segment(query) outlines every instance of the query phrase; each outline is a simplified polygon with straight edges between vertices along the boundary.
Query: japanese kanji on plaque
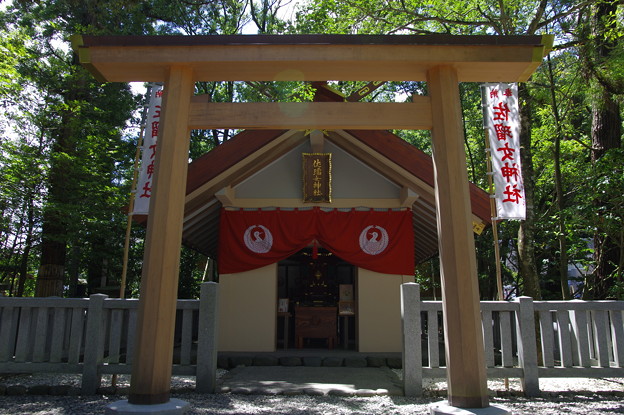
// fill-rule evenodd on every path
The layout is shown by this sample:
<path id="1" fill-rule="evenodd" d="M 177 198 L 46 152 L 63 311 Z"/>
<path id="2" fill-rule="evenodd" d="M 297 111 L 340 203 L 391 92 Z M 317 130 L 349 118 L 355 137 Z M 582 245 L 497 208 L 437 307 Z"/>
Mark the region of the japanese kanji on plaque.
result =
<path id="1" fill-rule="evenodd" d="M 303 201 L 317 203 L 331 203 L 331 153 L 303 153 Z"/>
<path id="2" fill-rule="evenodd" d="M 148 214 L 149 210 L 149 206 L 152 190 L 153 177 L 155 172 L 156 149 L 161 113 L 161 109 L 163 90 L 162 85 L 153 85 L 152 87 L 147 116 L 143 143 L 141 165 L 136 190 L 133 214 Z"/>
<path id="3" fill-rule="evenodd" d="M 497 219 L 525 219 L 526 207 L 521 169 L 520 148 L 519 140 L 520 126 L 517 85 L 504 83 L 488 83 L 483 85 L 484 125 L 488 132 L 490 151 L 492 163 L 492 172 L 495 189 Z"/>

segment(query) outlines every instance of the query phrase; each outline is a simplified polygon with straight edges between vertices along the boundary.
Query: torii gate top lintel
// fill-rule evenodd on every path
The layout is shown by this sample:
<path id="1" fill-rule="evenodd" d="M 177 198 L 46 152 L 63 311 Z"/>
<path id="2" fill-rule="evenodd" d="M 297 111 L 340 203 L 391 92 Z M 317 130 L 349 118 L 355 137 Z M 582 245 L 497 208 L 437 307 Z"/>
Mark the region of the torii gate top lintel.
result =
<path id="1" fill-rule="evenodd" d="M 192 67 L 195 81 L 312 81 L 335 80 L 366 81 L 425 81 L 427 69 L 439 65 L 451 65 L 456 69 L 459 82 L 513 82 L 526 81 L 552 46 L 553 36 L 481 36 L 436 34 L 432 35 L 227 35 L 191 36 L 74 36 L 72 42 L 81 62 L 101 81 L 120 82 L 165 82 L 168 68 L 174 65 Z"/>

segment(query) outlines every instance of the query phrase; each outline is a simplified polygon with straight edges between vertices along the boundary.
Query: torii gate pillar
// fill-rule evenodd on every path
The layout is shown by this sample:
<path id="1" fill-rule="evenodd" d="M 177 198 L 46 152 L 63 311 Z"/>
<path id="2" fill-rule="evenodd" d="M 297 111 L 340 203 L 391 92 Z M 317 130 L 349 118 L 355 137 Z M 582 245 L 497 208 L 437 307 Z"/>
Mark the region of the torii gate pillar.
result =
<path id="1" fill-rule="evenodd" d="M 448 388 L 448 401 L 451 406 L 462 408 L 483 408 L 488 406 L 487 380 L 482 331 L 474 239 L 471 223 L 471 209 L 463 135 L 461 105 L 456 70 L 449 66 L 432 68 L 428 72 L 428 87 L 431 100 L 433 119 L 432 136 L 438 233 L 443 303 L 444 326 Z"/>
<path id="2" fill-rule="evenodd" d="M 128 402 L 132 404 L 145 405 L 163 404 L 169 401 L 178 283 L 180 255 L 189 147 L 188 111 L 191 97 L 194 91 L 193 70 L 187 66 L 171 66 L 166 77 L 156 157 L 156 169 L 148 219 L 140 292 L 140 296 L 135 349 L 141 352 L 133 362 L 130 392 Z"/>

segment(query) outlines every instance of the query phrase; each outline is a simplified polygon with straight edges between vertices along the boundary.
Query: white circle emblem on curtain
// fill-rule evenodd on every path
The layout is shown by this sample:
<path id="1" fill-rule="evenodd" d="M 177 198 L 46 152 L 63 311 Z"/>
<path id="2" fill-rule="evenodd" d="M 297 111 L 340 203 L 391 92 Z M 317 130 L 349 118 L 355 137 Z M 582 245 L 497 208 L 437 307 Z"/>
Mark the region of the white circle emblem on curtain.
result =
<path id="1" fill-rule="evenodd" d="M 272 246 L 273 242 L 273 238 L 271 233 L 268 228 L 262 225 L 253 225 L 248 227 L 244 234 L 244 241 L 247 248 L 253 252 L 261 254 L 269 252 Z"/>
<path id="2" fill-rule="evenodd" d="M 378 255 L 386 249 L 388 245 L 389 239 L 387 231 L 383 227 L 372 225 L 370 225 L 361 232 L 359 239 L 360 246 L 363 252 L 370 255 Z"/>

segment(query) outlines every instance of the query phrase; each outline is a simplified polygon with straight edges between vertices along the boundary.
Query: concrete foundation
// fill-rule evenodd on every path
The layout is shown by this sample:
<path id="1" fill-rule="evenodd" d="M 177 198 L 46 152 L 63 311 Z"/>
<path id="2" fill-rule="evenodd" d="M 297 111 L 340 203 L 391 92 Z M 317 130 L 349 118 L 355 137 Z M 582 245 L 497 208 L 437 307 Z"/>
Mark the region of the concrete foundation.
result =
<path id="1" fill-rule="evenodd" d="M 450 406 L 447 401 L 437 403 L 430 405 L 430 414 L 433 415 L 511 415 L 511 411 L 504 407 L 496 405 L 491 405 L 485 408 L 461 408 Z"/>
<path id="2" fill-rule="evenodd" d="M 126 400 L 120 400 L 108 405 L 105 410 L 105 415 L 132 415 L 136 414 L 147 415 L 178 415 L 185 414 L 190 409 L 190 405 L 188 402 L 177 399 L 170 399 L 167 403 L 151 405 L 141 405 L 131 404 Z"/>

